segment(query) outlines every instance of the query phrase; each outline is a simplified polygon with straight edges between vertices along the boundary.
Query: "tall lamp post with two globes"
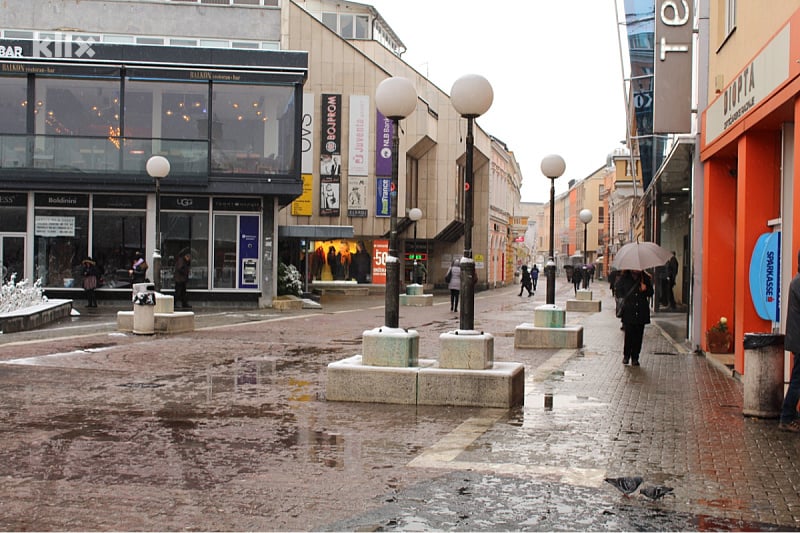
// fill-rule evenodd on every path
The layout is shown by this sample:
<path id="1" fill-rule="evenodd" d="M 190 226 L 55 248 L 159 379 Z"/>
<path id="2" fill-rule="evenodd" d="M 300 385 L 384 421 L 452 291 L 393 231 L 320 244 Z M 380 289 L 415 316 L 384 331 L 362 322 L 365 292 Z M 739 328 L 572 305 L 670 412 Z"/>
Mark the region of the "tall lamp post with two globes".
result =
<path id="1" fill-rule="evenodd" d="M 392 77 L 384 80 L 377 87 L 375 96 L 377 109 L 387 118 L 391 120 L 393 125 L 392 144 L 392 169 L 390 191 L 390 225 L 389 254 L 386 265 L 385 310 L 385 326 L 392 328 L 399 328 L 399 308 L 400 268 L 397 238 L 398 187 L 399 159 L 399 121 L 407 117 L 415 110 L 417 103 L 416 89 L 411 81 L 402 77 Z"/>
<path id="2" fill-rule="evenodd" d="M 465 226 L 464 243 L 464 253 L 460 264 L 461 274 L 461 308 L 459 318 L 460 330 L 474 330 L 474 294 L 476 281 L 475 266 L 472 247 L 473 213 L 474 208 L 473 199 L 474 178 L 473 169 L 473 155 L 474 145 L 473 124 L 475 119 L 488 111 L 493 101 L 493 90 L 491 84 L 482 76 L 475 74 L 467 74 L 456 80 L 452 87 L 450 97 L 453 107 L 462 117 L 467 119 L 466 154 L 466 159 L 464 185 Z"/>
<path id="3" fill-rule="evenodd" d="M 555 202 L 555 180 L 563 174 L 566 166 L 564 160 L 561 156 L 553 154 L 543 158 L 540 167 L 542 172 L 547 178 L 551 180 L 550 197 L 549 253 L 548 261 L 546 267 L 547 283 L 546 304 L 551 305 L 555 305 L 555 275 L 554 246 Z"/>
<path id="4" fill-rule="evenodd" d="M 160 218 L 160 181 L 168 175 L 170 171 L 170 163 L 165 157 L 157 155 L 149 158 L 146 163 L 146 170 L 149 176 L 153 178 L 155 182 L 155 243 L 153 255 L 153 267 L 154 285 L 156 292 L 161 292 L 161 245 Z"/>

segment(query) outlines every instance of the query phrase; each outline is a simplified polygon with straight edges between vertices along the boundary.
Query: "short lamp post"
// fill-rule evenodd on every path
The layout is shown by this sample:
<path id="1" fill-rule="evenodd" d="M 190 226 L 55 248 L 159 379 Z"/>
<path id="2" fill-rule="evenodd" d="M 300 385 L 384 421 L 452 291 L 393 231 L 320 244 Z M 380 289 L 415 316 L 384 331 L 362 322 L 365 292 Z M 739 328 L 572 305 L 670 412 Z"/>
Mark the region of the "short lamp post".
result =
<path id="1" fill-rule="evenodd" d="M 474 182 L 473 167 L 473 153 L 474 147 L 473 124 L 475 119 L 488 111 L 493 101 L 493 90 L 491 84 L 482 76 L 474 74 L 469 74 L 461 77 L 455 81 L 452 87 L 450 97 L 454 108 L 462 117 L 467 119 L 466 152 L 466 158 L 464 188 L 465 223 L 464 246 L 465 250 L 460 264 L 461 272 L 461 306 L 459 320 L 461 330 L 474 330 L 474 296 L 476 277 L 472 246 L 473 212 L 473 186 Z"/>
<path id="2" fill-rule="evenodd" d="M 412 274 L 413 282 L 417 283 L 419 277 L 418 272 L 419 268 L 417 254 L 418 256 L 417 243 L 417 223 L 422 217 L 423 213 L 421 209 L 415 207 L 409 210 L 408 215 L 409 219 L 413 221 L 414 225 L 414 254 L 415 254 L 413 263 Z"/>
<path id="3" fill-rule="evenodd" d="M 399 121 L 405 118 L 415 110 L 417 102 L 416 90 L 412 82 L 406 78 L 400 77 L 393 77 L 383 80 L 376 89 L 376 105 L 379 111 L 393 123 L 392 152 L 392 170 L 390 190 L 390 227 L 389 254 L 387 258 L 386 271 L 385 308 L 385 326 L 392 328 L 399 328 L 399 308 L 400 266 L 398 252 L 397 231 L 399 145 Z"/>
<path id="4" fill-rule="evenodd" d="M 580 210 L 579 217 L 580 221 L 584 224 L 583 254 L 584 266 L 588 265 L 587 246 L 587 229 L 588 223 L 590 223 L 593 217 L 591 210 L 587 209 Z M 584 276 L 583 285 L 584 288 L 588 288 L 588 270 L 585 268 L 582 271 Z"/>
<path id="5" fill-rule="evenodd" d="M 153 178 L 155 182 L 155 245 L 153 255 L 153 268 L 154 284 L 156 292 L 161 292 L 161 243 L 160 220 L 160 181 L 168 175 L 170 170 L 170 163 L 164 156 L 152 156 L 147 161 L 146 166 L 146 170 L 149 176 Z"/>
<path id="6" fill-rule="evenodd" d="M 555 197 L 555 180 L 561 176 L 564 172 L 566 167 L 564 159 L 558 155 L 549 155 L 543 158 L 540 167 L 542 172 L 547 178 L 551 180 L 550 197 L 549 256 L 546 268 L 547 280 L 547 285 L 546 304 L 551 305 L 555 305 L 555 272 L 554 251 Z"/>

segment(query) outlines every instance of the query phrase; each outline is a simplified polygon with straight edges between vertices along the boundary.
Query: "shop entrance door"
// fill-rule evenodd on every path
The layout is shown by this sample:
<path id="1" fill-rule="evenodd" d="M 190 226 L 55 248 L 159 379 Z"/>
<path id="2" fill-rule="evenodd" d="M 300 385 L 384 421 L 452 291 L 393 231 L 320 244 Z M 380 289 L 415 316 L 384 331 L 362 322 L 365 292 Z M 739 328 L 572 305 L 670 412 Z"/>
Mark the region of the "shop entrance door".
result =
<path id="1" fill-rule="evenodd" d="M 259 285 L 259 248 L 258 244 L 260 221 L 259 217 L 255 215 L 218 214 L 214 215 L 214 272 L 213 285 L 214 289 L 235 288 L 257 289 Z"/>
<path id="2" fill-rule="evenodd" d="M 20 235 L 6 234 L 0 234 L 0 258 L 2 261 L 2 271 L 3 283 L 9 282 L 12 276 L 16 275 L 16 282 L 22 281 L 25 277 L 25 238 L 24 234 Z"/>

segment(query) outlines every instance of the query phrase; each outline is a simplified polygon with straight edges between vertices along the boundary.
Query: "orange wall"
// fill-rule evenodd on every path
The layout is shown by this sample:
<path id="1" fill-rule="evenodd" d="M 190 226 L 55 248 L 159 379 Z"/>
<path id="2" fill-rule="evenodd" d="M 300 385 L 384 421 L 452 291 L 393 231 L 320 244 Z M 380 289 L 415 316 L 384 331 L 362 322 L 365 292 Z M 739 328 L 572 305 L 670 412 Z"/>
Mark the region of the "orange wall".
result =
<path id="1" fill-rule="evenodd" d="M 736 171 L 735 160 L 715 158 L 705 162 L 704 175 L 704 212 L 706 218 L 703 225 L 703 239 L 704 245 L 702 265 L 702 273 L 703 285 L 701 311 L 701 321 L 704 332 L 717 323 L 720 317 L 727 317 L 731 326 L 735 317 L 734 308 L 734 259 L 736 216 L 736 179 L 733 175 Z M 701 348 L 708 350 L 705 337 L 701 342 Z"/>

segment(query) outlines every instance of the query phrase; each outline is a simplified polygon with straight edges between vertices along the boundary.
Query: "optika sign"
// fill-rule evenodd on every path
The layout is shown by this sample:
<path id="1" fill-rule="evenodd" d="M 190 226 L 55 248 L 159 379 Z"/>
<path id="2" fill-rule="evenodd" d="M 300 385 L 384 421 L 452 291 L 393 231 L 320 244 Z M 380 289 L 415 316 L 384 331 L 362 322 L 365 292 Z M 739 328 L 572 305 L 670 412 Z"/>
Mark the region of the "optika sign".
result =
<path id="1" fill-rule="evenodd" d="M 91 46 L 96 42 L 91 37 L 85 40 L 76 37 L 74 41 L 67 41 L 62 34 L 56 33 L 56 40 L 46 39 L 33 42 L 32 57 L 55 58 L 79 58 L 83 57 L 94 58 L 95 52 Z"/>

